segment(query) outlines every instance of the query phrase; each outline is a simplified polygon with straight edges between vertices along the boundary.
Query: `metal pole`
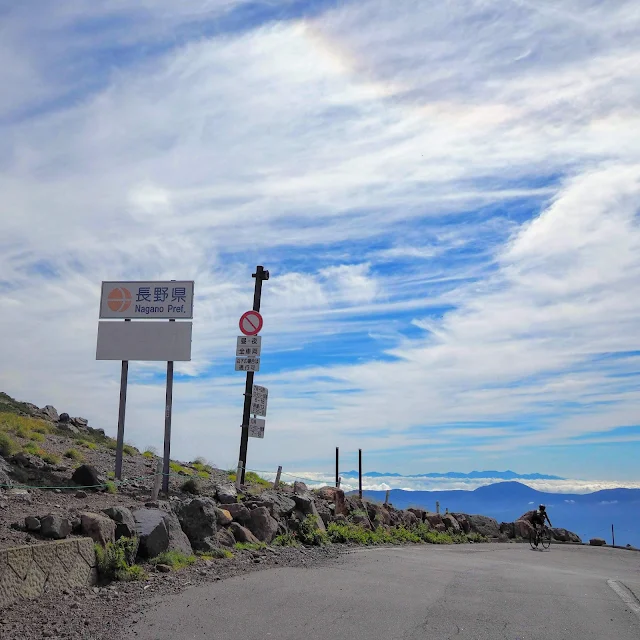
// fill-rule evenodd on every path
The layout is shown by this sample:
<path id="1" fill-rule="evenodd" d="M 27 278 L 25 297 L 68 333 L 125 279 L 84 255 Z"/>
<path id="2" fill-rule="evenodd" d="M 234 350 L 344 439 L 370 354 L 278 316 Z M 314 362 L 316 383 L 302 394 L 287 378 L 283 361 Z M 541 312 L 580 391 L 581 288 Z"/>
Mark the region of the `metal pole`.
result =
<path id="1" fill-rule="evenodd" d="M 167 361 L 167 383 L 166 392 L 165 415 L 164 448 L 163 475 L 162 490 L 166 497 L 169 493 L 170 454 L 171 434 L 172 400 L 174 364 L 173 361 Z"/>
<path id="2" fill-rule="evenodd" d="M 163 460 L 158 460 L 157 462 L 151 499 L 153 502 L 157 501 L 163 476 L 162 474 L 163 470 Z"/>
<path id="3" fill-rule="evenodd" d="M 612 546 L 615 547 L 615 539 L 614 526 L 613 524 L 611 525 L 612 531 Z"/>
<path id="4" fill-rule="evenodd" d="M 128 361 L 122 361 L 121 366 L 121 373 L 120 390 L 119 405 L 116 452 L 115 467 L 115 478 L 120 480 L 122 475 L 122 466 L 124 439 L 125 418 L 127 389 L 128 383 Z M 125 319 L 125 322 L 129 322 L 131 319 Z"/>
<path id="5" fill-rule="evenodd" d="M 240 483 L 244 485 L 249 435 L 249 427 L 251 400 L 254 378 L 254 372 L 247 372 L 246 377 L 241 435 L 241 439 L 239 459 L 239 463 L 242 467 Z M 262 287 L 263 280 L 269 280 L 269 272 L 264 270 L 263 266 L 259 265 L 256 268 L 256 273 L 252 274 L 255 279 L 253 310 L 259 312 L 260 310 Z"/>
<path id="6" fill-rule="evenodd" d="M 282 470 L 282 466 L 279 466 L 277 472 L 276 478 L 274 484 L 274 489 L 276 489 L 279 487 L 281 476 Z"/>
<path id="7" fill-rule="evenodd" d="M 359 449 L 359 498 L 362 499 L 362 451 L 363 450 Z"/>
<path id="8" fill-rule="evenodd" d="M 335 470 L 336 486 L 338 489 L 339 485 L 339 447 L 336 447 L 336 455 Z"/>
<path id="9" fill-rule="evenodd" d="M 388 490 L 386 490 L 385 502 L 384 505 L 387 506 L 389 502 L 389 497 L 390 491 Z"/>

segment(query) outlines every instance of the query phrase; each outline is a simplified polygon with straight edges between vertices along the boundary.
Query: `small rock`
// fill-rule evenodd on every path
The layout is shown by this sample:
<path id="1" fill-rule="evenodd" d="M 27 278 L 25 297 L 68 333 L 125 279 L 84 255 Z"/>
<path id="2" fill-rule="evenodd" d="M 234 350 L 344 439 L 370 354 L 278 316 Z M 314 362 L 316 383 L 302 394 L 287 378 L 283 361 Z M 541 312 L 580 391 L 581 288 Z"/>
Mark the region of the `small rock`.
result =
<path id="1" fill-rule="evenodd" d="M 81 490 L 77 492 L 76 491 L 75 497 L 79 499 L 83 499 L 87 498 L 88 495 L 86 491 Z"/>
<path id="2" fill-rule="evenodd" d="M 53 492 L 57 494 L 61 494 L 62 493 L 61 489 L 54 489 Z"/>
<path id="3" fill-rule="evenodd" d="M 604 539 L 600 538 L 591 538 L 589 544 L 592 546 L 602 546 L 606 545 L 606 541 Z"/>
<path id="4" fill-rule="evenodd" d="M 171 567 L 165 564 L 158 564 L 156 567 L 159 572 L 163 573 L 167 573 L 171 572 Z"/>
<path id="5" fill-rule="evenodd" d="M 64 539 L 71 533 L 72 529 L 70 521 L 57 515 L 51 514 L 40 520 L 41 527 L 40 531 L 43 536 L 55 539 Z"/>
<path id="6" fill-rule="evenodd" d="M 106 516 L 89 512 L 81 513 L 82 532 L 86 535 L 90 537 L 96 542 L 104 546 L 109 542 L 114 542 L 116 526 L 115 522 Z"/>
<path id="7" fill-rule="evenodd" d="M 74 471 L 71 479 L 76 484 L 83 487 L 96 487 L 104 483 L 102 481 L 95 467 L 85 464 L 83 464 Z"/>
<path id="8" fill-rule="evenodd" d="M 25 518 L 25 526 L 27 530 L 35 532 L 40 530 L 41 526 L 40 521 L 37 517 L 30 516 Z"/>

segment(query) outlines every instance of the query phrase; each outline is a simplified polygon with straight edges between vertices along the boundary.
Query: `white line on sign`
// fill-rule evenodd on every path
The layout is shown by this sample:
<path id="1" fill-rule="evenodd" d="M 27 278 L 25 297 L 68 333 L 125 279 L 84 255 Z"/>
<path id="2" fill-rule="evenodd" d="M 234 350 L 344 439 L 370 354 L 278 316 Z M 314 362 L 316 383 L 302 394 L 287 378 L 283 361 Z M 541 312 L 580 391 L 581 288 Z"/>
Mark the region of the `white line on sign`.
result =
<path id="1" fill-rule="evenodd" d="M 241 316 L 239 324 L 239 327 L 242 333 L 249 336 L 254 336 L 259 333 L 263 325 L 263 319 L 259 312 L 255 311 L 248 311 Z"/>

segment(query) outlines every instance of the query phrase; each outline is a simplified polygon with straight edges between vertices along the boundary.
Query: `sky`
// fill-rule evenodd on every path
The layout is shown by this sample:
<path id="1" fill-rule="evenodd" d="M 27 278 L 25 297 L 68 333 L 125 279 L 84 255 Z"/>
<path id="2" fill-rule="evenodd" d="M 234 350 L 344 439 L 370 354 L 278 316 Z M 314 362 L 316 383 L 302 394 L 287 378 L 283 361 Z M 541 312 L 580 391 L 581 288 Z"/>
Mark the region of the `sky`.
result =
<path id="1" fill-rule="evenodd" d="M 272 274 L 263 289 L 262 363 L 255 382 L 270 388 L 265 438 L 249 441 L 248 469 L 331 474 L 339 445 L 343 470 L 355 469 L 361 448 L 365 470 L 406 474 L 507 468 L 612 484 L 639 482 L 640 429 L 640 7 L 633 0 L 480 0 L 421 2 L 410 0 L 91 0 L 0 0 L 0 297 L 0 390 L 40 406 L 52 404 L 116 435 L 120 365 L 95 359 L 100 283 L 104 280 L 195 280 L 192 361 L 176 364 L 172 454 L 183 461 L 202 456 L 224 469 L 237 465 L 245 374 L 233 371 L 238 318 L 252 306 L 253 273 L 259 263 Z M 163 363 L 131 362 L 125 439 L 139 447 L 163 447 L 165 372 Z"/>

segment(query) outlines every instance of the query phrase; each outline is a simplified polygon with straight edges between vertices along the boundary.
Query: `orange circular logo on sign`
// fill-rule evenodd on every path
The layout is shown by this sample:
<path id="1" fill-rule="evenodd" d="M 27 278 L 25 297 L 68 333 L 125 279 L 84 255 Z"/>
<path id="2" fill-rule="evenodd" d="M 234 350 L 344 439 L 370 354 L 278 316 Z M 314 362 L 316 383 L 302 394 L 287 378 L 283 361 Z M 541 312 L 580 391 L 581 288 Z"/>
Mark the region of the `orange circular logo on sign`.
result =
<path id="1" fill-rule="evenodd" d="M 132 296 L 130 291 L 123 287 L 115 287 L 108 295 L 108 306 L 112 312 L 124 312 L 130 308 L 132 301 Z"/>

